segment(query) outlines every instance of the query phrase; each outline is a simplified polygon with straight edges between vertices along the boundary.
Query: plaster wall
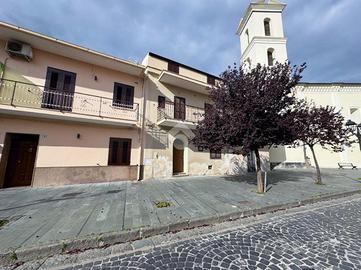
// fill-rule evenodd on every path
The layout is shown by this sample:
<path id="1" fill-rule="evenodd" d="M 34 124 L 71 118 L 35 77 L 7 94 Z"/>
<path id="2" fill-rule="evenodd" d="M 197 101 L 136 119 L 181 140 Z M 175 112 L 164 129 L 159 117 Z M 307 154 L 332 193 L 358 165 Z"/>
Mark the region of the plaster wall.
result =
<path id="1" fill-rule="evenodd" d="M 75 93 L 79 93 L 104 97 L 106 102 L 107 98 L 111 102 L 113 97 L 114 85 L 115 82 L 126 84 L 134 87 L 134 103 L 142 104 L 142 90 L 143 78 L 134 76 L 122 72 L 97 66 L 65 57 L 53 54 L 33 48 L 33 59 L 29 62 L 23 60 L 18 58 L 10 58 L 5 51 L 5 47 L 6 41 L 0 39 L 0 62 L 4 63 L 7 58 L 4 79 L 12 80 L 44 86 L 46 78 L 47 68 L 51 67 L 76 73 L 76 80 Z M 22 91 L 18 88 L 16 94 L 20 100 L 23 94 L 23 99 L 32 100 L 29 104 L 33 103 L 35 107 L 40 107 L 41 103 L 39 99 L 41 95 L 31 95 L 26 91 Z M 87 101 L 93 103 L 94 107 L 98 107 L 99 99 L 89 97 Z M 11 94 L 7 94 L 1 93 L 2 96 L 11 96 Z M 39 93 L 43 88 L 39 87 Z M 5 102 L 0 100 L 0 104 Z M 94 79 L 96 75 L 97 80 Z"/>
<path id="2" fill-rule="evenodd" d="M 100 166 L 108 166 L 109 138 L 111 137 L 132 139 L 131 160 L 131 165 L 135 165 L 139 164 L 140 143 L 139 134 L 139 130 L 135 129 L 117 128 L 108 127 L 93 125 L 86 125 L 62 123 L 62 122 L 19 119 L 1 116 L 0 119 L 0 149 L 3 149 L 5 137 L 6 133 L 15 133 L 36 134 L 40 135 L 35 167 L 39 168 L 48 167 L 63 167 Z M 80 139 L 77 138 L 77 134 L 80 134 Z"/>

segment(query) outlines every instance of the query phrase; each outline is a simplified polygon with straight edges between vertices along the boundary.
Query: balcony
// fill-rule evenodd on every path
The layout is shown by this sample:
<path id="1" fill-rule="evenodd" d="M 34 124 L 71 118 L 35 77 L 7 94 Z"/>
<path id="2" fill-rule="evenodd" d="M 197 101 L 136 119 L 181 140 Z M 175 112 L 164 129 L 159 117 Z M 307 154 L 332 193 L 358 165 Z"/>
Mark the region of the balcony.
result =
<path id="1" fill-rule="evenodd" d="M 197 126 L 198 122 L 202 120 L 204 116 L 204 109 L 192 106 L 186 105 L 182 107 L 178 107 L 172 102 L 166 102 L 164 108 L 158 107 L 157 116 L 157 124 L 161 126 L 173 127 L 194 129 Z"/>
<path id="2" fill-rule="evenodd" d="M 106 124 L 124 126 L 135 126 L 139 118 L 139 104 L 121 104 L 116 102 L 109 98 L 81 93 L 77 92 L 73 93 L 61 91 L 54 89 L 47 89 L 46 87 L 27 83 L 2 79 L 0 82 L 0 113 L 33 117 L 44 118 L 82 122 Z"/>
<path id="3" fill-rule="evenodd" d="M 212 87 L 212 85 L 181 75 L 168 71 L 162 71 L 161 75 L 160 73 L 159 81 L 166 84 L 178 87 L 192 91 L 207 95 L 209 94 L 209 91 Z"/>

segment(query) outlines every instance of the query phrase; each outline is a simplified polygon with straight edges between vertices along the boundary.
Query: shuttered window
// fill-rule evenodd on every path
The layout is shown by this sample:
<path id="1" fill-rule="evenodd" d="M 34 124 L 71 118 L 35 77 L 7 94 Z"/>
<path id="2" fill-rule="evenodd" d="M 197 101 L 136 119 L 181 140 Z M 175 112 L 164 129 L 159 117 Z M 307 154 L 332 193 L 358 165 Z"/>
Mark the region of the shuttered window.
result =
<path id="1" fill-rule="evenodd" d="M 134 87 L 132 86 L 127 85 L 119 83 L 115 83 L 114 85 L 113 100 L 113 106 L 120 107 L 133 108 L 134 98 Z"/>
<path id="2" fill-rule="evenodd" d="M 177 97 L 175 97 L 174 100 L 174 119 L 181 120 L 185 120 L 186 111 L 185 98 Z"/>
<path id="3" fill-rule="evenodd" d="M 210 159 L 221 159 L 221 151 L 210 150 Z"/>
<path id="4" fill-rule="evenodd" d="M 215 78 L 210 76 L 207 76 L 207 83 L 210 85 L 215 85 Z"/>
<path id="5" fill-rule="evenodd" d="M 158 96 L 158 108 L 163 108 L 164 110 L 165 106 L 166 100 L 164 96 Z"/>
<path id="6" fill-rule="evenodd" d="M 117 138 L 110 138 L 109 144 L 109 148 L 108 165 L 112 165 L 125 166 L 130 165 L 131 149 L 131 139 Z"/>
<path id="7" fill-rule="evenodd" d="M 179 74 L 179 64 L 178 64 L 174 62 L 168 62 L 168 71 L 169 71 Z"/>

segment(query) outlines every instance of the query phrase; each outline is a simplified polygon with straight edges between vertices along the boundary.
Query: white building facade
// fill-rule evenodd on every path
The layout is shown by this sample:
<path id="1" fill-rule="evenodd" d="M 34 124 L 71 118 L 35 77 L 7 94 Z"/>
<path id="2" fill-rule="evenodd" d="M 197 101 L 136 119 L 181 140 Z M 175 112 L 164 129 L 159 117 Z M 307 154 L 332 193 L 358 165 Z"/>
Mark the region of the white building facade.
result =
<path id="1" fill-rule="evenodd" d="M 284 35 L 282 14 L 287 5 L 275 0 L 262 0 L 250 4 L 239 24 L 237 32 L 240 38 L 241 54 L 241 64 L 249 65 L 253 67 L 259 63 L 263 65 L 272 65 L 276 62 L 284 62 L 289 60 L 287 53 L 287 40 Z M 298 98 L 313 102 L 317 105 L 330 105 L 341 111 L 346 120 L 351 120 L 359 125 L 361 121 L 361 84 L 353 83 L 301 83 L 294 89 Z M 271 167 L 303 167 L 314 165 L 310 150 L 306 147 L 278 146 L 269 150 Z M 330 168 L 337 168 L 339 163 L 352 163 L 357 166 L 361 166 L 361 153 L 359 143 L 355 143 L 350 147 L 345 147 L 343 151 L 338 153 L 325 149 L 320 146 L 316 146 L 316 154 L 321 167 Z"/>

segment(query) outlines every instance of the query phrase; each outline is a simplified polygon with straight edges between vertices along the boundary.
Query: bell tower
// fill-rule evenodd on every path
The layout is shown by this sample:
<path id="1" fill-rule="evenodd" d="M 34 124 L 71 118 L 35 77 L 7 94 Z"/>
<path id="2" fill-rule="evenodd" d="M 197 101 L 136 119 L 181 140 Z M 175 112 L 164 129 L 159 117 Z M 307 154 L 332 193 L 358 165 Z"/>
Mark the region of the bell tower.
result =
<path id="1" fill-rule="evenodd" d="M 259 0 L 257 1 L 251 2 L 239 24 L 237 30 L 237 34 L 240 38 L 241 57 L 240 62 L 241 64 L 245 63 L 253 67 L 259 63 L 262 65 L 272 65 L 277 62 L 284 62 L 288 60 L 287 51 L 287 40 L 284 35 L 282 16 L 282 13 L 286 6 L 287 5 L 276 0 Z"/>

